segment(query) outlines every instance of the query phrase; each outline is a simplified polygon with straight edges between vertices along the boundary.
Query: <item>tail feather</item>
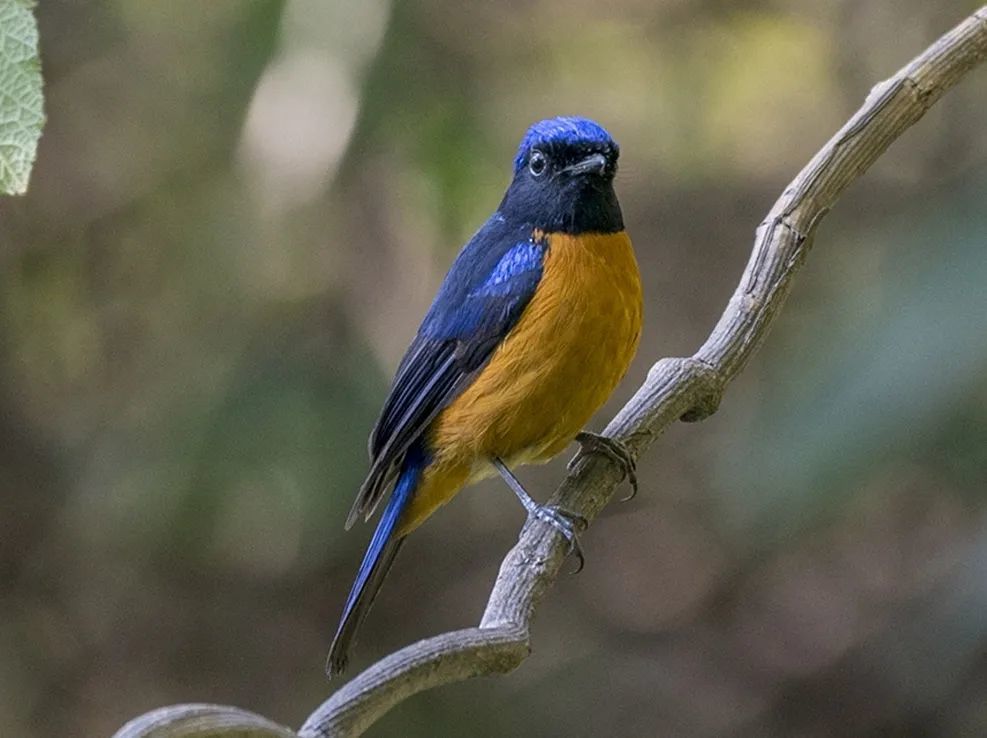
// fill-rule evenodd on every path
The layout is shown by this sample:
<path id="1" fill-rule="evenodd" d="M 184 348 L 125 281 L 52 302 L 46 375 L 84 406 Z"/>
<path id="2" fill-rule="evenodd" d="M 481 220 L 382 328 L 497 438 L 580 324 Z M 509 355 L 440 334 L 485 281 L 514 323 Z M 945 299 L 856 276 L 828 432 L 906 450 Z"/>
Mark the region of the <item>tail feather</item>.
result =
<path id="1" fill-rule="evenodd" d="M 394 533 L 401 514 L 407 506 L 416 488 L 422 471 L 427 462 L 426 456 L 416 443 L 406 454 L 397 482 L 368 547 L 346 602 L 341 620 L 329 651 L 326 670 L 330 678 L 345 670 L 349 654 L 359 628 L 366 616 L 403 542 L 403 538 L 394 538 Z"/>

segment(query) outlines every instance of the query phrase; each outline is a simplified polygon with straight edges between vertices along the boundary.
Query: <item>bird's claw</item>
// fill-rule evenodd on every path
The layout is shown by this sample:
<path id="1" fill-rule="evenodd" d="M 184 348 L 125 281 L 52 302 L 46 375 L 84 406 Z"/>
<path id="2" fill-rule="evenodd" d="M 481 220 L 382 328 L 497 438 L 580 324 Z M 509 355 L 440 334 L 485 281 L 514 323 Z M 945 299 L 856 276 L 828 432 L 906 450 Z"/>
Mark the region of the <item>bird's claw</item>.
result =
<path id="1" fill-rule="evenodd" d="M 550 505 L 540 505 L 531 510 L 531 514 L 537 519 L 551 526 L 565 538 L 569 545 L 567 555 L 575 554 L 577 561 L 577 568 L 571 573 L 576 574 L 584 569 L 585 559 L 579 540 L 578 534 L 589 526 L 585 517 Z"/>
<path id="2" fill-rule="evenodd" d="M 596 453 L 605 455 L 620 467 L 631 488 L 630 494 L 624 497 L 620 501 L 625 502 L 634 498 L 638 492 L 638 482 L 636 474 L 636 462 L 627 448 L 621 441 L 602 435 L 586 431 L 579 432 L 575 439 L 580 446 L 580 450 L 570 462 L 568 468 L 572 469 L 583 454 Z"/>

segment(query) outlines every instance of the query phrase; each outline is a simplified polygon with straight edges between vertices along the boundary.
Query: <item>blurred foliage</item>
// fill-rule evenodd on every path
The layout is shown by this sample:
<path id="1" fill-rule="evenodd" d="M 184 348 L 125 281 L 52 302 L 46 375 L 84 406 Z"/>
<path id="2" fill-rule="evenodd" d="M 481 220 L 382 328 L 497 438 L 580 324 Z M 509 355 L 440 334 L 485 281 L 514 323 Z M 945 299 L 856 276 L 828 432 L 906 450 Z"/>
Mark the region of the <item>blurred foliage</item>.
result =
<path id="1" fill-rule="evenodd" d="M 962 2 L 753 2 L 485 3 L 288 0 L 77 3 L 53 0 L 38 7 L 49 117 L 28 196 L 1 204 L 0 264 L 0 736 L 107 735 L 140 711 L 179 701 L 232 702 L 295 725 L 331 690 L 322 673 L 323 654 L 370 531 L 342 532 L 342 520 L 365 470 L 365 441 L 395 365 L 456 250 L 499 201 L 517 141 L 528 123 L 549 115 L 575 113 L 596 117 L 614 133 L 623 150 L 618 189 L 647 283 L 646 329 L 640 356 L 608 410 L 626 399 L 657 357 L 691 353 L 712 327 L 744 265 L 754 228 L 781 188 L 871 89 L 974 7 Z M 711 420 L 670 430 L 641 464 L 642 495 L 608 511 L 585 539 L 588 569 L 556 587 L 535 624 L 535 655 L 512 677 L 456 685 L 404 703 L 370 732 L 375 735 L 957 736 L 987 733 L 987 524 L 987 341 L 985 334 L 987 143 L 982 119 L 987 80 L 981 71 L 948 96 L 848 193 L 820 231 L 815 249 L 769 341 Z M 362 634 L 355 669 L 419 637 L 476 622 L 493 577 L 523 518 L 509 494 L 492 481 L 465 493 L 410 539 Z M 546 497 L 563 472 L 561 462 L 522 473 Z"/>
<path id="2" fill-rule="evenodd" d="M 44 120 L 41 71 L 39 58 L 37 25 L 31 11 L 33 0 L 0 0 L 0 193 L 21 194 L 26 191 L 32 165 L 36 155 L 37 143 Z"/>

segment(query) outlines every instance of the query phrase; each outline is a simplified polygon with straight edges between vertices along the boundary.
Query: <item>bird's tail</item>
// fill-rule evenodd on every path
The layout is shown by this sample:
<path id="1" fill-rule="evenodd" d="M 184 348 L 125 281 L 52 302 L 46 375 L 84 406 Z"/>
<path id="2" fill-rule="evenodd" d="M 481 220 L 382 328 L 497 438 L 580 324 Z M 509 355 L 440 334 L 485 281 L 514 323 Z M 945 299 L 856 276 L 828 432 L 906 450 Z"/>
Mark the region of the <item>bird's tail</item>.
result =
<path id="1" fill-rule="evenodd" d="M 384 580 L 403 541 L 403 537 L 395 538 L 394 533 L 401 514 L 411 499 L 427 461 L 426 455 L 418 443 L 407 451 L 397 482 L 368 547 L 346 602 L 341 620 L 329 651 L 326 667 L 326 672 L 330 678 L 342 672 L 346 666 L 350 649 L 360 626 L 365 618 Z"/>

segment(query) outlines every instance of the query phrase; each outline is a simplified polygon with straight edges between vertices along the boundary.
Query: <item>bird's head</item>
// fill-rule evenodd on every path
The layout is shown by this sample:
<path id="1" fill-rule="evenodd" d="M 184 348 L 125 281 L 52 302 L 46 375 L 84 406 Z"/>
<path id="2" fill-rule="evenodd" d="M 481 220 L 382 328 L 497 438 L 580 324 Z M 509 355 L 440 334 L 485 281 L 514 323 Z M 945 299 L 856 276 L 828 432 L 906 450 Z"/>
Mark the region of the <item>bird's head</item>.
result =
<path id="1" fill-rule="evenodd" d="M 588 119 L 576 117 L 557 117 L 539 122 L 530 127 L 522 140 L 514 161 L 514 177 L 500 207 L 500 212 L 507 217 L 520 220 L 547 231 L 579 232 L 612 232 L 624 228 L 612 184 L 617 168 L 619 147 L 603 127 Z"/>

